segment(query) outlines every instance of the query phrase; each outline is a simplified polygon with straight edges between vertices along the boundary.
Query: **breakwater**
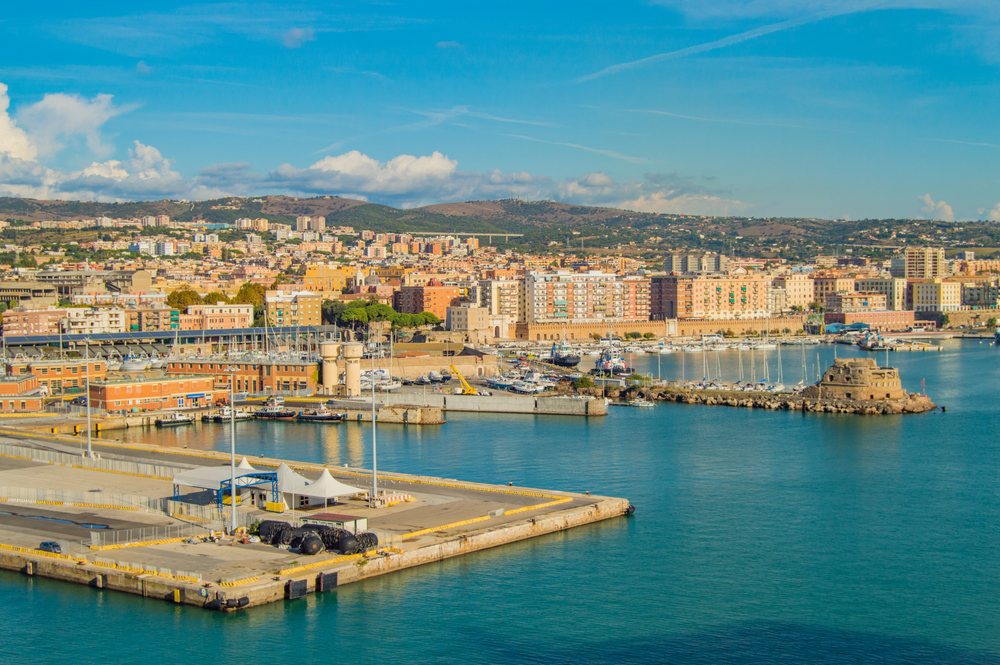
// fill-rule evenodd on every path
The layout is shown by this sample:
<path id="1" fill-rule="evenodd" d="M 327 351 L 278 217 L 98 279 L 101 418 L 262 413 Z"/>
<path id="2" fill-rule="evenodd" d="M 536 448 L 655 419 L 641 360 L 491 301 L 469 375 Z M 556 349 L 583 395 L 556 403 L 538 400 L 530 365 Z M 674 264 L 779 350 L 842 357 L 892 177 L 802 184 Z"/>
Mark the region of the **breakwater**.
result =
<path id="1" fill-rule="evenodd" d="M 934 409 L 938 406 L 925 396 L 912 393 L 900 399 L 872 400 L 832 399 L 807 398 L 798 393 L 756 393 L 741 391 L 709 390 L 682 390 L 632 389 L 621 391 L 616 395 L 609 393 L 609 397 L 632 398 L 641 396 L 651 400 L 710 406 L 727 406 L 731 407 L 823 413 L 838 413 L 864 415 L 891 415 L 923 413 Z"/>

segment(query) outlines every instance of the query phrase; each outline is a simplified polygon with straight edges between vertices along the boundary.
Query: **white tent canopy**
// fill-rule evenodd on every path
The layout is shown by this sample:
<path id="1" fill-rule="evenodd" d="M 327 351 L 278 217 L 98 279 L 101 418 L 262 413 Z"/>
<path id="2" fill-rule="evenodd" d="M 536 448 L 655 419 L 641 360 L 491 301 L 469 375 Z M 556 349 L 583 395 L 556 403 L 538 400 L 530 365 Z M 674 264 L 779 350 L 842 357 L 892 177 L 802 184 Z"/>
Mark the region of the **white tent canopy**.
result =
<path id="1" fill-rule="evenodd" d="M 257 470 L 251 466 L 246 457 L 243 457 L 240 463 L 236 468 L 239 469 L 252 471 Z"/>
<path id="2" fill-rule="evenodd" d="M 327 499 L 356 494 L 364 490 L 349 486 L 338 481 L 331 476 L 328 469 L 324 469 L 319 478 L 302 490 L 296 493 L 304 496 Z"/>
<path id="3" fill-rule="evenodd" d="M 278 491 L 282 493 L 303 495 L 308 483 L 307 479 L 292 470 L 283 461 L 277 468 L 277 475 Z"/>
<path id="4" fill-rule="evenodd" d="M 218 466 L 216 467 L 204 467 L 193 469 L 176 474 L 171 482 L 175 485 L 181 485 L 216 491 L 220 489 L 224 482 L 230 481 L 233 473 L 231 466 Z M 270 481 L 257 478 L 243 478 L 241 483 L 241 476 L 257 471 L 251 468 L 246 467 L 237 467 L 236 474 L 238 487 L 270 483 Z"/>

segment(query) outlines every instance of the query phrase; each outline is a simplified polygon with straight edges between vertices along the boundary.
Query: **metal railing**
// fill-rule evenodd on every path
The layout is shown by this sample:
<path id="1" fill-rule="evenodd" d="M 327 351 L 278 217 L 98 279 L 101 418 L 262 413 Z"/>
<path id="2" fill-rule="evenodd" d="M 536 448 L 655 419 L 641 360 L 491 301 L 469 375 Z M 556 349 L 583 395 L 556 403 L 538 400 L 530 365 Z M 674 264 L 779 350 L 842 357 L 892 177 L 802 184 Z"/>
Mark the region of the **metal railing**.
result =
<path id="1" fill-rule="evenodd" d="M 0 497 L 10 503 L 41 504 L 120 509 L 151 513 L 164 513 L 167 499 L 128 494 L 105 492 L 94 492 L 13 487 L 0 486 Z"/>
<path id="2" fill-rule="evenodd" d="M 82 456 L 22 446 L 17 446 L 9 444 L 0 444 L 0 455 L 16 457 L 53 464 L 82 467 L 135 475 L 148 476 L 171 480 L 176 474 L 189 469 L 166 465 L 152 464 L 122 460 L 97 458 L 93 459 Z"/>
<path id="3" fill-rule="evenodd" d="M 191 524 L 181 524 L 177 525 L 169 525 L 145 527 L 134 529 L 108 530 L 91 531 L 89 544 L 91 548 L 104 548 L 127 547 L 142 544 L 151 544 L 204 535 L 213 530 L 210 526 Z"/>

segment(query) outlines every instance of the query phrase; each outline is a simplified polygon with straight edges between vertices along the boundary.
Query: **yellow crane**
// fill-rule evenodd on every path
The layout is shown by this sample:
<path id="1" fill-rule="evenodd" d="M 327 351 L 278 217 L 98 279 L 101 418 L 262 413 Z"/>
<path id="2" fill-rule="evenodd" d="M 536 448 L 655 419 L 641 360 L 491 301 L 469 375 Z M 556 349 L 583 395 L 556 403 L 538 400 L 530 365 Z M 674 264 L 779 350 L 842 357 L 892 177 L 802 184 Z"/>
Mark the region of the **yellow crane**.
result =
<path id="1" fill-rule="evenodd" d="M 458 369 L 453 364 L 449 367 L 458 378 L 462 386 L 462 395 L 480 395 L 479 391 L 468 383 L 467 381 Z"/>

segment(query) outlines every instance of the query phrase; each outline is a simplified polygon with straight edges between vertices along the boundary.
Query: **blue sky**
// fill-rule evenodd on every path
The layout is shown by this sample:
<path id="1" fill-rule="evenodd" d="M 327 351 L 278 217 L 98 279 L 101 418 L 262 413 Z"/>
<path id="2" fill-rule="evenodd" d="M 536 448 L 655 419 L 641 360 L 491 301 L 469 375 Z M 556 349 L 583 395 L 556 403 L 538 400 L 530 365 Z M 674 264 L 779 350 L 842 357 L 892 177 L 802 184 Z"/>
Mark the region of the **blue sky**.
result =
<path id="1" fill-rule="evenodd" d="M 471 3 L 443 1 L 412 3 L 374 2 L 261 4 L 51 3 L 8 6 L 0 27 L 4 48 L 0 78 L 0 195 L 113 200 L 283 193 L 301 196 L 337 194 L 400 206 L 515 196 L 661 212 L 838 218 L 911 217 L 1000 220 L 1000 129 L 997 124 L 1000 63 L 1000 3 L 977 0 L 767 0 Z"/>

